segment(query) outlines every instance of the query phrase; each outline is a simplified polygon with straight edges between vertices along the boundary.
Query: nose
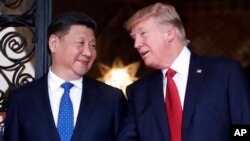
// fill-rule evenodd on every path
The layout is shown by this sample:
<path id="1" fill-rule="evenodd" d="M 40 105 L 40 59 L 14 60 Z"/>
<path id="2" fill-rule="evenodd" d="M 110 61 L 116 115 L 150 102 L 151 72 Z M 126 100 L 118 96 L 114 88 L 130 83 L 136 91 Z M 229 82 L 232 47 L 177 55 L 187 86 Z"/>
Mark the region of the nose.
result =
<path id="1" fill-rule="evenodd" d="M 81 53 L 83 56 L 90 57 L 92 53 L 91 50 L 91 46 L 90 48 L 87 44 L 86 46 L 84 46 Z"/>
<path id="2" fill-rule="evenodd" d="M 139 36 L 135 38 L 134 41 L 134 46 L 137 50 L 138 49 L 142 46 L 142 40 Z"/>

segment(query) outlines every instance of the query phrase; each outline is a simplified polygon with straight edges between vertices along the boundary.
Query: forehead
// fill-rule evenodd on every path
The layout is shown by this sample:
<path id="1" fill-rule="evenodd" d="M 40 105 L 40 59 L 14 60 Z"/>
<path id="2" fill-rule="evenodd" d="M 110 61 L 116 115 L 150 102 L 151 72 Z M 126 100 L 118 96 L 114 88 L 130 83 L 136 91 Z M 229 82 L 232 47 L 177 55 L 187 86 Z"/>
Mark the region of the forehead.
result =
<path id="1" fill-rule="evenodd" d="M 89 36 L 95 38 L 95 35 L 93 29 L 86 27 L 88 26 L 80 25 L 72 25 L 69 30 L 69 34 L 71 34 L 77 36 Z"/>
<path id="2" fill-rule="evenodd" d="M 93 29 L 88 27 L 84 25 L 74 25 L 70 26 L 70 29 L 68 30 L 75 30 L 78 31 L 76 30 L 85 31 L 94 32 Z"/>
<path id="3" fill-rule="evenodd" d="M 148 18 L 143 19 L 133 25 L 131 29 L 131 34 L 135 34 L 134 33 L 149 29 L 155 26 L 156 24 L 156 19 L 152 17 L 148 17 Z"/>

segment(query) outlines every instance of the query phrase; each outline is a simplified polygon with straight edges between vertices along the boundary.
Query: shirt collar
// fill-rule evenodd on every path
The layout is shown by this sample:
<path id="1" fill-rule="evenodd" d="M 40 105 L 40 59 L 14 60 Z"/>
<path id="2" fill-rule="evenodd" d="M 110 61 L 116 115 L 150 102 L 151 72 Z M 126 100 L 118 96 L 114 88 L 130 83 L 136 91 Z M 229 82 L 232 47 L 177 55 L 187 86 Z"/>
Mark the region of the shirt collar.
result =
<path id="1" fill-rule="evenodd" d="M 61 78 L 51 71 L 51 67 L 49 70 L 48 77 L 48 82 L 49 88 L 50 88 L 52 93 L 53 93 L 59 89 L 57 88 L 60 88 L 63 83 L 66 82 L 66 81 Z M 80 79 L 69 81 L 70 83 L 74 84 L 74 88 L 76 86 L 77 88 L 82 89 L 82 78 L 83 80 L 82 76 Z"/>
<path id="2" fill-rule="evenodd" d="M 176 72 L 180 74 L 184 74 L 188 73 L 188 71 L 190 59 L 191 54 L 189 49 L 185 46 L 184 47 L 180 53 L 174 61 L 170 68 L 176 71 Z M 166 71 L 167 73 L 168 68 L 167 69 L 163 69 L 162 72 L 165 77 Z"/>

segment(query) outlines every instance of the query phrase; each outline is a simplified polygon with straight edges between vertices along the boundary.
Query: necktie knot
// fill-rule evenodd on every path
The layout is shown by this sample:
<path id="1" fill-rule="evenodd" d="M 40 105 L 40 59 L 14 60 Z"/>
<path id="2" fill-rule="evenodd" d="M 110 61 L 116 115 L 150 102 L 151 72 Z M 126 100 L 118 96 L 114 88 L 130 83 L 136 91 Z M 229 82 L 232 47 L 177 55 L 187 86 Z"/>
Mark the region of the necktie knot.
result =
<path id="1" fill-rule="evenodd" d="M 166 74 L 168 78 L 169 77 L 172 78 L 176 73 L 176 71 L 170 68 L 169 68 Z"/>
<path id="2" fill-rule="evenodd" d="M 63 90 L 70 90 L 74 85 L 73 84 L 69 82 L 66 82 L 62 84 L 61 87 L 65 89 Z"/>

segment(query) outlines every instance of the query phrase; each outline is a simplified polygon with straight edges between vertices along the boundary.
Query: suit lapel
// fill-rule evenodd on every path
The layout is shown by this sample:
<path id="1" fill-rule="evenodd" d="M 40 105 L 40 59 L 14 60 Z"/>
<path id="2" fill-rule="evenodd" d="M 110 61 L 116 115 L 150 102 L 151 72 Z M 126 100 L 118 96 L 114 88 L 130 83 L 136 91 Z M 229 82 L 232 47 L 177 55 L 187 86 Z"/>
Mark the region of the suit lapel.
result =
<path id="1" fill-rule="evenodd" d="M 59 141 L 60 140 L 58 135 L 56 127 L 54 121 L 49 100 L 48 91 L 47 75 L 46 75 L 42 77 L 39 86 L 37 86 L 37 91 L 36 89 L 37 94 L 32 95 L 34 100 L 34 102 L 36 106 L 36 111 L 34 112 L 38 112 L 41 119 L 41 121 L 45 127 L 44 129 L 47 130 L 49 137 L 50 135 L 51 140 L 55 141 Z M 45 90 L 47 91 L 44 91 Z"/>
<path id="2" fill-rule="evenodd" d="M 187 132 L 193 115 L 195 111 L 195 107 L 199 96 L 200 95 L 200 91 L 202 84 L 204 74 L 206 70 L 204 64 L 205 63 L 201 61 L 203 60 L 197 56 L 193 54 L 191 54 L 190 62 L 189 73 L 188 77 L 186 93 L 185 98 L 183 114 L 183 121 L 182 125 L 183 137 L 184 139 Z"/>
<path id="3" fill-rule="evenodd" d="M 148 87 L 150 88 L 149 91 L 150 97 L 154 110 L 154 111 L 156 118 L 158 124 L 162 132 L 163 137 L 164 135 L 165 140 L 169 140 L 169 135 L 167 119 L 166 111 L 165 106 L 163 90 L 163 77 L 161 71 L 157 71 L 157 72 L 153 78 L 150 82 L 150 85 L 153 85 Z"/>
<path id="4" fill-rule="evenodd" d="M 90 79 L 85 77 L 83 79 L 83 85 L 81 102 L 78 115 L 76 124 L 74 132 L 72 137 L 72 141 L 76 141 L 80 140 L 81 136 L 86 129 L 88 122 L 89 121 L 94 110 L 95 104 L 99 96 L 99 95 L 96 91 L 94 87 L 96 85 L 92 84 L 91 85 L 92 81 L 88 80 Z"/>

